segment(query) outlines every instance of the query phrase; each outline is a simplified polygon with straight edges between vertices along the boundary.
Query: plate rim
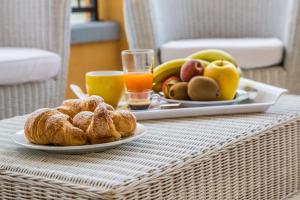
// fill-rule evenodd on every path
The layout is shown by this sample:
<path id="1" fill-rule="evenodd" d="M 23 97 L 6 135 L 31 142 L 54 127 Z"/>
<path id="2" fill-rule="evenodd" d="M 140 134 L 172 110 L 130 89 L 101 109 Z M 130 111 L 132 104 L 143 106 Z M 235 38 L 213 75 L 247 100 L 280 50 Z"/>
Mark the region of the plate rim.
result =
<path id="1" fill-rule="evenodd" d="M 60 152 L 67 151 L 81 151 L 93 149 L 106 148 L 111 146 L 112 147 L 126 143 L 139 138 L 147 133 L 146 127 L 143 125 L 137 122 L 137 126 L 135 131 L 140 132 L 133 135 L 116 141 L 106 143 L 94 144 L 83 145 L 71 146 L 56 146 L 42 145 L 32 144 L 26 139 L 24 134 L 24 130 L 20 130 L 11 135 L 11 138 L 14 143 L 20 146 L 30 149 L 45 151 L 62 151 Z M 16 139 L 18 136 L 19 138 L 21 134 L 27 142 L 25 143 L 21 142 Z"/>
<path id="2" fill-rule="evenodd" d="M 169 99 L 163 96 L 161 95 L 163 94 L 158 93 L 159 98 L 167 102 L 172 103 L 177 103 L 195 105 L 215 105 L 219 104 L 219 105 L 231 103 L 235 103 L 243 101 L 247 99 L 249 99 L 249 93 L 247 91 L 239 89 L 237 89 L 237 93 L 244 93 L 241 95 L 246 96 L 240 99 L 229 100 L 215 101 L 197 101 L 185 100 L 181 100 Z"/>

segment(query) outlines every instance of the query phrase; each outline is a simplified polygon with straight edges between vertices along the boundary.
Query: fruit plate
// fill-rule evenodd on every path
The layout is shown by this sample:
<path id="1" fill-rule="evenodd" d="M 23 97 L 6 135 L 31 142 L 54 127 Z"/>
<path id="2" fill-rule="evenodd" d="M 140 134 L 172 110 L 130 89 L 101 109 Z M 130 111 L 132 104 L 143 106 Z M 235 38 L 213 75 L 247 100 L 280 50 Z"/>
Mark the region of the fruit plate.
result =
<path id="1" fill-rule="evenodd" d="M 237 90 L 235 97 L 233 100 L 217 101 L 200 101 L 182 100 L 177 100 L 165 98 L 165 96 L 161 93 L 159 93 L 159 98 L 164 101 L 170 103 L 179 103 L 181 106 L 186 107 L 204 106 L 221 105 L 225 105 L 238 103 L 247 100 L 249 97 L 249 93 L 243 90 Z"/>
<path id="2" fill-rule="evenodd" d="M 137 127 L 135 131 L 134 135 L 118 140 L 113 142 L 98 144 L 89 145 L 73 146 L 59 146 L 39 145 L 33 144 L 28 141 L 25 136 L 23 130 L 19 131 L 13 135 L 12 135 L 11 139 L 17 144 L 21 146 L 29 149 L 40 150 L 52 153 L 74 154 L 80 154 L 105 151 L 105 150 L 110 149 L 122 144 L 127 143 L 134 140 L 139 138 L 145 134 L 146 133 L 146 129 L 142 124 L 138 123 L 137 122 Z"/>
<path id="3" fill-rule="evenodd" d="M 267 110 L 271 106 L 275 104 L 281 95 L 287 92 L 287 90 L 262 83 L 247 79 L 241 77 L 239 85 L 239 89 L 247 92 L 250 97 L 248 99 L 234 104 L 224 105 L 195 106 L 193 107 L 181 107 L 169 109 L 163 109 L 159 108 L 151 109 L 143 111 L 133 111 L 133 113 L 139 121 L 140 120 L 157 119 L 170 118 L 187 117 L 209 115 L 220 115 L 227 114 L 244 113 L 263 112 Z"/>

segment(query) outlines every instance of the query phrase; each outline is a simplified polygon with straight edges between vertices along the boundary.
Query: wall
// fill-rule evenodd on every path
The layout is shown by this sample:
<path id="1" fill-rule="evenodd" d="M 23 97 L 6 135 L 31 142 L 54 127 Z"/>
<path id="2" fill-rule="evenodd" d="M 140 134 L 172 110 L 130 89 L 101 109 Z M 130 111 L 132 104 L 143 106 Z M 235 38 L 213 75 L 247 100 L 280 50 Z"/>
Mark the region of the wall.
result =
<path id="1" fill-rule="evenodd" d="M 120 26 L 120 39 L 119 44 L 121 49 L 128 49 L 128 45 L 127 43 L 124 25 L 123 10 L 123 0 L 98 0 L 99 2 L 99 8 L 100 16 L 102 19 L 106 19 L 113 20 L 119 22 Z"/>
<path id="2" fill-rule="evenodd" d="M 116 41 L 110 41 L 91 43 L 71 45 L 70 56 L 69 68 L 69 72 L 66 91 L 66 98 L 75 98 L 68 86 L 72 83 L 79 85 L 83 89 L 85 89 L 85 73 L 89 71 L 100 70 L 121 70 L 121 51 L 128 48 L 124 27 L 123 14 L 123 10 L 122 0 L 99 0 L 99 6 L 100 18 L 103 20 L 113 20 L 119 22 L 121 30 L 120 35 L 120 40 Z"/>

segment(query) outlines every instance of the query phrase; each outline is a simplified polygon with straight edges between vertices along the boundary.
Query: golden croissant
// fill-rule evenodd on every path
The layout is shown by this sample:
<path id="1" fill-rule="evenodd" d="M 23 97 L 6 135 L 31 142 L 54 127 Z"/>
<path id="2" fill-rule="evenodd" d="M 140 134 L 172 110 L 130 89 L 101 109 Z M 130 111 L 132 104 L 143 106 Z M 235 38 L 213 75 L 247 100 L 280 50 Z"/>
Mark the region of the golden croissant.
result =
<path id="1" fill-rule="evenodd" d="M 109 112 L 114 124 L 117 131 L 120 132 L 120 133 L 122 137 L 126 137 L 132 135 L 134 131 L 136 128 L 136 119 L 134 115 L 131 112 L 122 110 L 124 111 L 111 111 Z"/>
<path id="2" fill-rule="evenodd" d="M 89 97 L 86 97 L 88 98 L 82 100 L 80 99 L 73 99 L 65 100 L 62 105 L 63 106 L 58 107 L 57 110 L 63 113 L 68 115 L 73 118 L 76 114 L 82 111 L 89 111 L 93 112 L 100 103 L 104 104 L 107 110 L 114 110 L 113 107 L 105 103 L 104 102 L 103 98 L 93 95 Z"/>
<path id="3" fill-rule="evenodd" d="M 127 111 L 112 111 L 107 109 L 104 104 L 99 104 L 94 113 L 87 111 L 83 111 L 77 114 L 73 119 L 73 124 L 81 129 L 87 133 L 88 139 L 91 144 L 93 144 L 113 141 L 123 137 L 129 136 L 133 134 L 136 127 L 136 120 L 133 114 Z"/>
<path id="4" fill-rule="evenodd" d="M 32 143 L 44 145 L 58 145 L 67 146 L 74 145 L 95 144 L 113 141 L 134 134 L 134 130 L 136 129 L 136 119 L 133 114 L 127 111 L 116 111 L 109 105 L 103 102 L 103 98 L 96 96 L 92 96 L 83 100 L 75 99 L 67 100 L 59 107 L 55 109 L 46 108 L 37 110 L 30 115 L 26 121 L 24 129 L 26 138 Z"/>
<path id="5" fill-rule="evenodd" d="M 25 123 L 24 131 L 27 139 L 32 143 L 36 144 L 49 145 L 47 144 L 67 146 L 74 145 L 82 145 L 87 144 L 88 141 L 87 134 L 79 128 L 75 127 L 71 122 L 71 118 L 69 116 L 62 113 L 54 109 L 44 108 L 45 109 L 40 109 L 32 113 L 28 118 Z"/>

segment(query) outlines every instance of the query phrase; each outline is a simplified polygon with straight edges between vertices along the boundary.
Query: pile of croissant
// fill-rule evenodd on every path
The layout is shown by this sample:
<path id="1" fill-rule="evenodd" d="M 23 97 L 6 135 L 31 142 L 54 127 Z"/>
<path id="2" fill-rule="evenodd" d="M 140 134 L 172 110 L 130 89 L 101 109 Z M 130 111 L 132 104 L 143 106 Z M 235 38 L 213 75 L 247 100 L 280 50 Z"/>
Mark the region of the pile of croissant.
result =
<path id="1" fill-rule="evenodd" d="M 26 120 L 24 130 L 26 138 L 32 143 L 43 145 L 52 145 L 69 146 L 91 144 L 96 144 L 114 141 L 134 134 L 136 127 L 136 119 L 133 114 L 128 111 L 117 111 L 111 106 L 105 103 L 101 97 L 97 96 L 91 96 L 83 100 L 77 99 L 72 99 L 64 101 L 60 107 L 54 108 L 42 108 L 32 113 Z"/>

